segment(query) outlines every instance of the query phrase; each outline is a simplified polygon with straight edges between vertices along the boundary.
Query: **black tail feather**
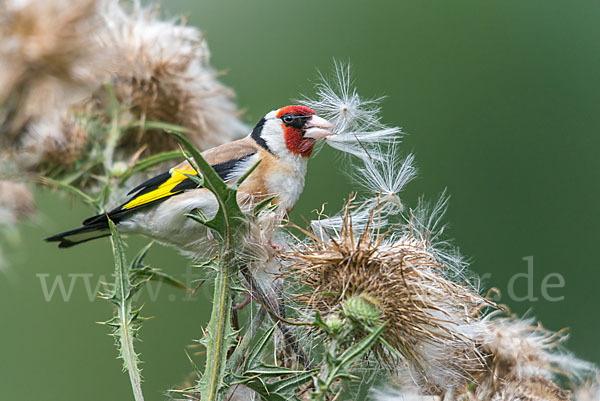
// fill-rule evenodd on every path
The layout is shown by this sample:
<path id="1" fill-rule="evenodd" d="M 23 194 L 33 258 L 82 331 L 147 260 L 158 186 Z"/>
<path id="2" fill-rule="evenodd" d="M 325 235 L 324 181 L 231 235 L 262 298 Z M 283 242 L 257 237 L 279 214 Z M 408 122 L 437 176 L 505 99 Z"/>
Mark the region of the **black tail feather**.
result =
<path id="1" fill-rule="evenodd" d="M 108 217 L 116 224 L 126 218 L 139 209 L 144 208 L 151 204 L 145 205 L 130 209 L 122 209 L 126 203 L 106 213 L 100 214 L 86 219 L 82 222 L 82 227 L 57 234 L 45 239 L 48 242 L 59 242 L 59 248 L 65 248 L 95 239 L 105 237 L 110 235 L 108 223 Z"/>
<path id="2" fill-rule="evenodd" d="M 98 215 L 85 220 L 82 227 L 57 234 L 44 239 L 48 242 L 59 242 L 58 247 L 61 248 L 67 248 L 82 243 L 95 239 L 105 237 L 110 235 L 108 228 L 108 220 L 106 214 Z"/>

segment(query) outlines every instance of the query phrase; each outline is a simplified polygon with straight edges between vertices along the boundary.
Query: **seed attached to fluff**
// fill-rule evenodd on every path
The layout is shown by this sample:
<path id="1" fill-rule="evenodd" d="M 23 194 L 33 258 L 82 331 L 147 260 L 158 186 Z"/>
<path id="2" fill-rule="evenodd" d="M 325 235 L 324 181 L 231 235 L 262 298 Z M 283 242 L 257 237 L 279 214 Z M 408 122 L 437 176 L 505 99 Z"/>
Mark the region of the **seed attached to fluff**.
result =
<path id="1" fill-rule="evenodd" d="M 400 213 L 403 209 L 403 205 L 400 198 L 400 194 L 408 183 L 414 179 L 417 174 L 417 170 L 414 164 L 414 156 L 410 154 L 404 158 L 400 157 L 399 149 L 395 145 L 391 145 L 388 149 L 379 151 L 378 153 L 388 155 L 382 160 L 376 160 L 369 158 L 365 159 L 363 166 L 358 168 L 358 173 L 353 173 L 351 177 L 359 185 L 366 190 L 371 198 L 371 207 L 379 206 L 382 210 L 379 212 L 384 212 L 391 215 Z"/>
<path id="2" fill-rule="evenodd" d="M 398 127 L 388 127 L 382 123 L 380 113 L 381 109 L 379 105 L 383 98 L 367 99 L 359 96 L 350 76 L 350 65 L 334 62 L 335 76 L 331 80 L 321 74 L 321 81 L 317 86 L 317 92 L 314 98 L 306 96 L 298 102 L 311 108 L 334 124 L 337 135 L 327 137 L 325 141 L 328 145 L 347 154 L 351 154 L 364 160 L 370 159 L 384 161 L 384 154 L 379 150 L 380 145 L 394 143 L 400 140 L 403 131 Z"/>

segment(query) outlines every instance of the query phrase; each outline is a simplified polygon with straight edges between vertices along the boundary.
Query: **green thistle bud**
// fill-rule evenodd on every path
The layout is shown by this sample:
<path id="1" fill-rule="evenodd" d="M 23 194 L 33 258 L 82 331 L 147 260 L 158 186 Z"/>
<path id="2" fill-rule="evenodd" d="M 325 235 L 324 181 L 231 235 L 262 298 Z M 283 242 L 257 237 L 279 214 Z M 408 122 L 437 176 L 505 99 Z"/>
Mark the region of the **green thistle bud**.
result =
<path id="1" fill-rule="evenodd" d="M 379 302 L 374 298 L 366 294 L 360 294 L 362 295 L 354 296 L 345 301 L 342 306 L 344 315 L 353 321 L 371 328 L 376 327 L 380 321 L 380 315 L 377 306 Z"/>
<path id="2" fill-rule="evenodd" d="M 113 164 L 111 171 L 112 175 L 116 177 L 120 177 L 121 176 L 127 171 L 128 167 L 126 163 L 121 161 L 118 161 Z"/>
<path id="3" fill-rule="evenodd" d="M 346 320 L 342 318 L 337 314 L 331 314 L 333 315 L 329 315 L 325 321 L 325 323 L 329 329 L 334 335 L 339 334 L 346 323 Z"/>

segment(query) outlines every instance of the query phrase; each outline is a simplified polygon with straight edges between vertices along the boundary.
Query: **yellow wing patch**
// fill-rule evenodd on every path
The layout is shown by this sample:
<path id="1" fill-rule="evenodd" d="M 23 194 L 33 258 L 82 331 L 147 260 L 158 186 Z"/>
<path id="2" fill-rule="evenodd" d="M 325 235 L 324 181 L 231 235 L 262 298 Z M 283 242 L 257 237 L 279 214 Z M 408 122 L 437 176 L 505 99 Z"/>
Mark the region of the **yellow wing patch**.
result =
<path id="1" fill-rule="evenodd" d="M 172 176 L 154 190 L 136 197 L 121 207 L 124 209 L 130 209 L 141 206 L 160 199 L 174 195 L 180 191 L 171 192 L 179 183 L 188 178 L 186 174 L 191 175 L 197 175 L 194 170 L 178 169 L 173 168 L 170 172 Z"/>

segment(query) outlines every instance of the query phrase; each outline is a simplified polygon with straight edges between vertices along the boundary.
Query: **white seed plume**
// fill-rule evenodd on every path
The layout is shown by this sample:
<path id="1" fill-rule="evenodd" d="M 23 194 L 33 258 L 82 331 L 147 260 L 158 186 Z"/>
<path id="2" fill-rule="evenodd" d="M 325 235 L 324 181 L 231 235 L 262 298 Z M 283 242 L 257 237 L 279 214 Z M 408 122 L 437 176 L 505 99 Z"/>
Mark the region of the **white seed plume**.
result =
<path id="1" fill-rule="evenodd" d="M 313 109 L 321 116 L 332 122 L 335 126 L 336 135 L 328 137 L 324 140 L 328 145 L 336 149 L 363 159 L 370 158 L 380 160 L 384 159 L 373 146 L 379 144 L 397 142 L 403 133 L 399 127 L 387 127 L 381 121 L 379 104 L 383 98 L 365 99 L 359 96 L 351 81 L 350 65 L 334 62 L 335 76 L 331 82 L 321 73 L 321 82 L 317 84 L 317 93 L 314 99 L 305 96 L 299 102 Z"/>
<path id="2" fill-rule="evenodd" d="M 330 120 L 336 127 L 338 132 L 342 133 L 347 132 L 382 128 L 379 115 L 381 110 L 379 104 L 382 98 L 370 99 L 365 99 L 359 96 L 351 78 L 351 69 L 349 64 L 344 64 L 334 61 L 335 77 L 333 83 L 320 73 L 321 82 L 317 83 L 317 99 L 314 100 L 306 97 L 303 100 L 320 115 Z"/>
<path id="3" fill-rule="evenodd" d="M 460 252 L 458 248 L 448 239 L 444 235 L 446 227 L 442 220 L 448 206 L 449 197 L 444 190 L 435 203 L 426 202 L 423 197 L 419 198 L 416 208 L 410 208 L 404 215 L 405 224 L 403 228 L 406 233 L 422 241 L 427 244 L 427 249 L 433 254 L 440 263 L 444 264 L 447 268 L 444 272 L 446 277 L 456 282 L 463 283 L 469 282 L 477 292 L 480 285 L 479 278 L 468 270 L 469 263 Z"/>
<path id="4" fill-rule="evenodd" d="M 364 159 L 364 164 L 362 168 L 358 168 L 351 176 L 362 187 L 368 191 L 372 198 L 371 202 L 374 206 L 379 205 L 386 213 L 395 214 L 402 211 L 403 207 L 400 197 L 400 193 L 409 182 L 416 177 L 417 171 L 414 165 L 414 156 L 410 153 L 404 160 L 399 154 L 395 145 L 391 145 L 388 150 L 378 152 L 382 155 L 385 155 L 385 160 L 375 160 L 370 158 Z"/>

